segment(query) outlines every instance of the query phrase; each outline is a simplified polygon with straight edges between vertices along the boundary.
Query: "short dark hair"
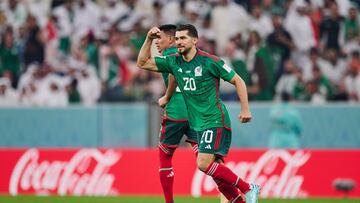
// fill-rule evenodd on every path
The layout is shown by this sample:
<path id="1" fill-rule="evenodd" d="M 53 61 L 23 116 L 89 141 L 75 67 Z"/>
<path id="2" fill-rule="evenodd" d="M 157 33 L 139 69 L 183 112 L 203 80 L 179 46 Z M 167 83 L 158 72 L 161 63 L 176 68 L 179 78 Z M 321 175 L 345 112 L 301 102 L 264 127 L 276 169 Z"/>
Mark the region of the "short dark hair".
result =
<path id="1" fill-rule="evenodd" d="M 176 25 L 170 24 L 166 24 L 159 26 L 159 29 L 168 35 L 173 36 L 175 36 L 176 29 L 177 29 Z"/>
<path id="2" fill-rule="evenodd" d="M 177 31 L 182 31 L 186 30 L 188 31 L 188 35 L 192 37 L 198 38 L 198 33 L 196 28 L 194 28 L 196 27 L 190 24 L 182 24 L 178 26 L 176 30 Z"/>

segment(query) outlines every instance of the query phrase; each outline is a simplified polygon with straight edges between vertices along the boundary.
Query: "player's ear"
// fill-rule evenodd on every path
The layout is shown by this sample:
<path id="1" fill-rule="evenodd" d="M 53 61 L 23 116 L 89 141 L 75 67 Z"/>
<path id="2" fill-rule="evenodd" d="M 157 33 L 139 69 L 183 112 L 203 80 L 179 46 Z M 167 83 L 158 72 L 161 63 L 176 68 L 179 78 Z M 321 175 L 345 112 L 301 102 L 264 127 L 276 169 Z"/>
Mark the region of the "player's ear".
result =
<path id="1" fill-rule="evenodd" d="M 169 36 L 169 41 L 172 43 L 176 42 L 175 41 L 175 36 Z"/>
<path id="2" fill-rule="evenodd" d="M 197 44 L 198 40 L 198 38 L 194 37 L 192 39 L 193 44 Z"/>

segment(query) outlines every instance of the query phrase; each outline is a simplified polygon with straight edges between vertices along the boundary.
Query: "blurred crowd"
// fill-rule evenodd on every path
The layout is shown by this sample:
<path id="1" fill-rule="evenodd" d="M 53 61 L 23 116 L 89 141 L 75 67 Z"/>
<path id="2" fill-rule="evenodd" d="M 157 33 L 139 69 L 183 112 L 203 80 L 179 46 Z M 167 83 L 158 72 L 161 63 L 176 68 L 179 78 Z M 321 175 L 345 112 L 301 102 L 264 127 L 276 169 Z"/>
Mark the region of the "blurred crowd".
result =
<path id="1" fill-rule="evenodd" d="M 250 101 L 277 101 L 285 92 L 294 100 L 320 104 L 332 101 L 360 102 L 360 42 L 359 11 L 360 1 L 352 0 L 120 0 L 1 0 L 0 5 L 0 106 L 66 106 L 70 104 L 94 105 L 100 102 L 139 101 L 152 101 L 160 97 L 164 92 L 164 86 L 160 74 L 140 70 L 136 66 L 136 58 L 149 28 L 163 24 L 176 24 L 191 23 L 197 27 L 200 35 L 198 46 L 207 52 L 221 56 L 244 80 L 248 87 Z M 223 100 L 238 100 L 234 88 L 225 83 L 221 87 Z M 158 54 L 154 48 L 154 55 Z"/>

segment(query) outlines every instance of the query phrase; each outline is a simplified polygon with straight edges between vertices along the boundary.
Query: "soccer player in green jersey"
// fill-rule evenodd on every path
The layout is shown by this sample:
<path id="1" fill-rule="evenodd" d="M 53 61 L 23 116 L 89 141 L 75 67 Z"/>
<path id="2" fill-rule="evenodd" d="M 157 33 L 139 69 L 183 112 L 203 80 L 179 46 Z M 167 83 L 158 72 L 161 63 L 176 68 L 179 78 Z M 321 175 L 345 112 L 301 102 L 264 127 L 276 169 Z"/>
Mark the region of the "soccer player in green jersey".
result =
<path id="1" fill-rule="evenodd" d="M 241 107 L 241 111 L 239 117 L 240 122 L 245 123 L 251 121 L 251 115 L 248 104 L 247 91 L 244 81 L 228 66 L 219 58 L 202 51 L 196 47 L 198 36 L 196 28 L 189 24 L 178 26 L 175 35 L 175 40 L 178 51 L 178 54 L 169 56 L 151 57 L 150 50 L 151 44 L 153 40 L 159 37 L 160 33 L 159 28 L 155 27 L 148 32 L 147 37 L 139 53 L 137 64 L 140 68 L 152 71 L 164 72 L 171 73 L 175 77 L 177 84 L 183 95 L 188 111 L 190 126 L 198 133 L 199 151 L 197 162 L 198 168 L 205 173 L 213 178 L 217 185 L 219 190 L 224 194 L 226 198 L 232 202 L 244 202 L 239 191 L 243 193 L 247 203 L 254 203 L 258 202 L 259 188 L 256 184 L 246 182 L 239 177 L 231 170 L 224 165 L 217 162 L 217 159 L 221 159 L 227 155 L 231 142 L 231 125 L 229 116 L 227 111 L 219 96 L 219 82 L 221 78 L 227 81 L 234 85 L 240 99 Z"/>
<path id="2" fill-rule="evenodd" d="M 177 88 L 166 106 L 159 135 L 160 139 L 159 148 L 159 155 L 160 167 L 159 171 L 160 179 L 166 203 L 173 203 L 173 187 L 174 175 L 172 163 L 172 157 L 184 134 L 187 136 L 186 142 L 189 142 L 192 146 L 194 153 L 197 155 L 198 148 L 196 131 L 192 130 L 189 125 L 187 111 L 183 96 L 178 88 Z M 176 25 L 167 24 L 159 27 L 160 32 L 158 37 L 155 42 L 156 47 L 161 55 L 165 56 L 177 53 L 177 50 L 175 46 L 175 37 Z M 168 87 L 168 81 L 174 80 L 173 76 L 169 75 L 169 73 L 163 72 L 162 75 L 166 87 Z"/>

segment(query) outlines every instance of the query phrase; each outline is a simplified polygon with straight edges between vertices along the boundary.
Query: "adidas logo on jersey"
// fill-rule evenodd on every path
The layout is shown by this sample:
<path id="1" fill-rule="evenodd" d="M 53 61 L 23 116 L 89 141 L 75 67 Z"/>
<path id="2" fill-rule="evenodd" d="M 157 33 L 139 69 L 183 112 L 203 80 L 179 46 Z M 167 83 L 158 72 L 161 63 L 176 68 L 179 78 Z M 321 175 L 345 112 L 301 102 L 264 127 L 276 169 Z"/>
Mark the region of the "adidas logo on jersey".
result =
<path id="1" fill-rule="evenodd" d="M 180 69 L 179 67 L 178 72 L 182 73 L 183 72 L 181 68 Z"/>
<path id="2" fill-rule="evenodd" d="M 211 149 L 211 145 L 209 144 L 204 148 L 207 149 Z"/>

